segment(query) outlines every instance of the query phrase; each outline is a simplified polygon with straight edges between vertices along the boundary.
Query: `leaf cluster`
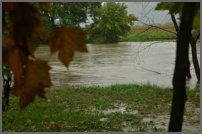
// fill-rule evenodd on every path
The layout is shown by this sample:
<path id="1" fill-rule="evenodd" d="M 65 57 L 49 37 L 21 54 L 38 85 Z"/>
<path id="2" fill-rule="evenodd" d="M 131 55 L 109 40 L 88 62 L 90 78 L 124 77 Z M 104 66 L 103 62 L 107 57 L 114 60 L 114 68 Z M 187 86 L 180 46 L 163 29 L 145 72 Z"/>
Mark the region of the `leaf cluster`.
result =
<path id="1" fill-rule="evenodd" d="M 179 14 L 181 17 L 182 6 L 183 8 L 183 2 L 161 2 L 159 3 L 158 3 L 156 8 L 154 9 L 159 10 L 168 10 L 169 12 L 169 14 Z M 197 2 L 195 10 L 195 14 L 193 24 L 193 28 L 195 29 L 199 29 L 200 27 L 200 2 Z M 179 19 L 181 19 L 180 17 Z"/>
<path id="2" fill-rule="evenodd" d="M 59 58 L 67 68 L 72 58 L 75 50 L 85 52 L 87 52 L 87 49 L 85 45 L 85 37 L 86 33 L 80 29 L 77 28 L 73 29 L 65 27 L 58 27 L 48 36 L 44 27 L 42 24 L 41 19 L 40 12 L 34 7 L 32 3 L 16 2 L 4 2 L 2 11 L 3 17 L 3 33 L 8 32 L 7 36 L 3 35 L 2 40 L 2 56 L 3 54 L 2 63 L 8 65 L 14 76 L 14 84 L 11 89 L 11 93 L 15 95 L 20 97 L 20 106 L 22 110 L 29 104 L 34 101 L 36 95 L 37 96 L 45 99 L 45 88 L 52 86 L 49 71 L 51 68 L 48 63 L 48 61 L 42 60 L 35 58 L 34 53 L 39 43 L 39 39 L 41 38 L 49 40 L 49 46 L 52 53 L 59 51 Z M 48 12 L 51 10 L 50 3 L 46 2 L 47 3 L 39 3 L 39 9 Z M 7 17 L 7 23 L 5 22 Z"/>

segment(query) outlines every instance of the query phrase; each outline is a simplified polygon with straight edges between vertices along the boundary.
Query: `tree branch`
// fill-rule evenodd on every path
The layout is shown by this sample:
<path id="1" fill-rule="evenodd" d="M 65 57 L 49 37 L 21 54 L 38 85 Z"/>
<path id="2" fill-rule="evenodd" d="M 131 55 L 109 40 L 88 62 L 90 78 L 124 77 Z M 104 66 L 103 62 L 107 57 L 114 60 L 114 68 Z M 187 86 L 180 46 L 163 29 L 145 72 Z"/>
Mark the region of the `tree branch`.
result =
<path id="1" fill-rule="evenodd" d="M 171 14 L 171 18 L 173 22 L 175 29 L 177 32 L 178 34 L 179 32 L 179 28 L 177 24 L 176 20 L 173 14 Z"/>
<path id="2" fill-rule="evenodd" d="M 199 38 L 200 36 L 200 31 L 199 31 L 195 39 L 196 43 Z"/>
<path id="3" fill-rule="evenodd" d="M 143 22 L 139 20 L 139 22 L 140 22 L 146 25 L 160 29 L 164 31 L 171 32 L 169 33 L 178 34 L 169 30 L 164 29 L 160 27 L 148 24 Z"/>

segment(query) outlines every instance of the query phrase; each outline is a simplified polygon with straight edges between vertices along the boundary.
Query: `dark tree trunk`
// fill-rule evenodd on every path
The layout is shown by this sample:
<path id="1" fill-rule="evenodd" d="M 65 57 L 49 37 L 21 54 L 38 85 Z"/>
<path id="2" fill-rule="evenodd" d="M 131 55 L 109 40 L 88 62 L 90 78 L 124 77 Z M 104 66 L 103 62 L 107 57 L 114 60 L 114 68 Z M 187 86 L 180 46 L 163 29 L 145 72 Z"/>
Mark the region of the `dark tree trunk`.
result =
<path id="1" fill-rule="evenodd" d="M 170 120 L 168 130 L 170 132 L 181 132 L 182 128 L 184 111 L 185 104 L 187 96 L 186 95 L 186 90 L 185 86 L 186 82 L 186 76 L 188 63 L 189 43 L 191 34 L 192 22 L 193 20 L 195 3 L 185 2 L 183 6 L 181 20 L 180 28 L 179 33 L 177 39 L 176 59 L 174 74 L 173 81 L 173 93 L 172 104 Z"/>
<path id="2" fill-rule="evenodd" d="M 171 16 L 175 29 L 177 33 L 178 35 L 179 33 L 179 28 L 177 24 L 176 20 L 173 14 L 171 14 Z M 188 63 L 186 76 L 187 76 L 188 79 L 191 79 L 190 67 L 190 63 L 188 58 L 187 64 Z"/>
<path id="3" fill-rule="evenodd" d="M 197 54 L 196 44 L 198 39 L 200 35 L 200 33 L 199 32 L 197 36 L 195 40 L 193 36 L 192 35 L 190 40 L 192 55 L 192 59 L 195 70 L 195 73 L 197 77 L 199 83 L 200 81 L 200 69 L 198 61 Z"/>
<path id="4" fill-rule="evenodd" d="M 198 40 L 200 36 L 200 32 L 199 32 L 196 37 L 195 40 L 192 34 L 190 40 L 190 42 L 192 54 L 192 59 L 195 71 L 195 72 L 198 82 L 200 82 L 200 69 L 197 56 L 197 51 L 196 46 L 197 40 Z M 177 25 L 176 20 L 174 16 L 174 15 L 171 14 L 171 17 L 174 25 L 177 32 L 178 33 L 179 33 L 179 29 Z M 190 66 L 186 69 L 188 70 L 187 75 L 188 78 L 191 78 L 190 70 Z"/>

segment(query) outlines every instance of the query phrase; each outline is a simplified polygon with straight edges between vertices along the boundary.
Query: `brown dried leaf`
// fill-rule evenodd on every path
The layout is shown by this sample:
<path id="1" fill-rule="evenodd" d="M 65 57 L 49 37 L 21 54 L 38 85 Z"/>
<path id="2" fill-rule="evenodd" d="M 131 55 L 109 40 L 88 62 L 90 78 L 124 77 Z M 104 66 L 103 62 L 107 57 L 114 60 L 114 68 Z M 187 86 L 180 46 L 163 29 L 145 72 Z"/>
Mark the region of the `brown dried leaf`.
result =
<path id="1" fill-rule="evenodd" d="M 2 8 L 2 29 L 3 31 L 6 30 L 7 27 L 6 24 L 5 12 L 5 8 Z"/>
<path id="2" fill-rule="evenodd" d="M 8 64 L 8 62 L 9 52 L 11 48 L 14 44 L 14 42 L 9 38 L 3 35 L 2 38 L 2 63 L 4 64 Z"/>
<path id="3" fill-rule="evenodd" d="M 25 74 L 24 69 L 24 65 L 26 64 L 27 58 L 24 54 L 23 51 L 15 46 L 11 46 L 7 45 L 6 46 L 7 49 L 3 49 L 3 55 L 4 59 L 3 57 L 4 62 L 2 63 L 7 63 L 9 66 L 14 75 L 14 82 L 15 82 L 13 87 L 11 88 L 11 92 L 15 95 L 19 96 L 22 92 L 22 87 L 24 83 L 23 82 L 24 72 Z"/>
<path id="4" fill-rule="evenodd" d="M 51 55 L 52 54 L 59 50 L 59 58 L 66 67 L 68 67 L 69 64 L 73 57 L 75 49 L 76 50 L 83 52 L 87 52 L 87 49 L 85 43 L 85 37 L 86 33 L 82 30 L 77 28 L 71 28 L 59 27 L 61 28 L 56 28 L 51 35 L 49 39 L 50 40 L 49 45 L 51 51 Z"/>
<path id="5" fill-rule="evenodd" d="M 58 126 L 57 124 L 52 124 L 51 123 L 50 128 L 55 130 L 56 128 L 57 130 Z"/>
<path id="6" fill-rule="evenodd" d="M 51 3 L 49 2 L 41 2 L 39 3 L 40 5 L 40 9 L 46 11 L 51 12 Z"/>
<path id="7" fill-rule="evenodd" d="M 58 58 L 59 58 L 62 63 L 63 63 L 67 68 L 69 64 L 73 57 L 74 53 L 74 48 L 70 45 L 63 45 L 60 49 Z"/>
<path id="8" fill-rule="evenodd" d="M 28 61 L 26 65 L 26 70 L 25 79 L 24 88 L 20 98 L 20 105 L 21 109 L 23 109 L 30 103 L 34 101 L 35 96 L 38 96 L 42 98 L 46 98 L 44 88 L 50 87 L 52 84 L 50 78 L 50 76 L 48 72 L 50 69 L 50 68 L 47 61 L 43 61 L 38 59 L 34 61 Z"/>
<path id="9" fill-rule="evenodd" d="M 10 35 L 14 40 L 17 46 L 18 46 L 22 47 L 23 51 L 28 51 L 26 52 L 27 54 L 25 55 L 32 55 L 33 57 L 34 52 L 36 49 L 38 45 L 38 41 L 39 37 L 46 38 L 47 36 L 44 28 L 42 24 L 40 19 L 40 15 L 38 11 L 33 7 L 31 3 L 25 3 L 21 2 L 20 4 L 19 2 L 11 12 L 9 12 L 9 25 L 10 29 L 9 33 Z"/>
<path id="10" fill-rule="evenodd" d="M 31 120 L 29 119 L 28 118 L 27 123 L 31 123 Z"/>
<path id="11" fill-rule="evenodd" d="M 16 2 L 3 2 L 2 5 L 3 9 L 8 12 L 12 12 L 18 5 L 18 3 Z"/>

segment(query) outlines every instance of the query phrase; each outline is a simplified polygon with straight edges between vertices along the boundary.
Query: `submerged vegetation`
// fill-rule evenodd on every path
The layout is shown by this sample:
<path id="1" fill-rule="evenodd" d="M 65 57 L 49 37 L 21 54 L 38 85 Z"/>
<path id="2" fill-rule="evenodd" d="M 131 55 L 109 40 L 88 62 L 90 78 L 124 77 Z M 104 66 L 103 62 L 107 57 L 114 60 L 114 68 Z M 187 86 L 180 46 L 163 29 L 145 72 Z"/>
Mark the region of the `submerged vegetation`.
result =
<path id="1" fill-rule="evenodd" d="M 19 112 L 18 99 L 14 96 L 10 96 L 10 108 L 2 113 L 2 131 L 14 131 L 18 132 L 27 131 L 27 132 L 34 131 L 42 132 L 55 131 L 67 131 L 71 132 L 82 131 L 90 132 L 123 131 L 162 131 L 166 131 L 167 127 L 167 122 L 166 118 L 168 118 L 171 106 L 172 90 L 168 88 L 161 88 L 156 86 L 146 85 L 112 85 L 114 86 L 102 87 L 97 86 L 91 87 L 68 87 L 60 89 L 51 89 L 47 90 L 47 99 L 37 99 L 34 103 L 29 105 L 23 112 Z M 188 125 L 193 127 L 193 130 L 188 130 L 184 127 L 185 131 L 200 131 L 196 129 L 200 126 L 200 89 L 188 90 L 187 88 L 187 93 L 188 97 L 184 125 Z M 155 119 L 162 118 L 162 116 L 166 119 Z"/>

